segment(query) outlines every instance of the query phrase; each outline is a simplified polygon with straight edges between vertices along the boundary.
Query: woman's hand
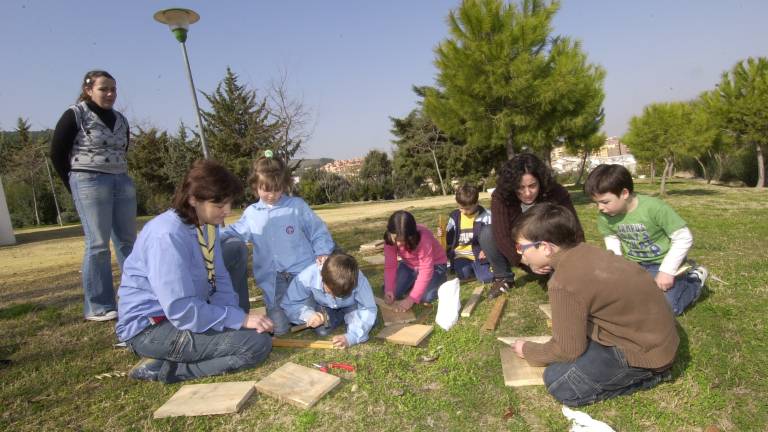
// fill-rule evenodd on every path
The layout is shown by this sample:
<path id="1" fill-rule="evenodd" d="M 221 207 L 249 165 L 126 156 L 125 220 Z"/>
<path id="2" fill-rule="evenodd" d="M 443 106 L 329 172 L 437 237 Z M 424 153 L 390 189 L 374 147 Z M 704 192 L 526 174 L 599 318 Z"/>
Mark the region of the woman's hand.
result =
<path id="1" fill-rule="evenodd" d="M 246 316 L 243 323 L 242 328 L 254 329 L 260 333 L 272 333 L 274 325 L 271 319 L 270 319 L 265 315 L 258 314 L 254 311 L 250 311 Z"/>

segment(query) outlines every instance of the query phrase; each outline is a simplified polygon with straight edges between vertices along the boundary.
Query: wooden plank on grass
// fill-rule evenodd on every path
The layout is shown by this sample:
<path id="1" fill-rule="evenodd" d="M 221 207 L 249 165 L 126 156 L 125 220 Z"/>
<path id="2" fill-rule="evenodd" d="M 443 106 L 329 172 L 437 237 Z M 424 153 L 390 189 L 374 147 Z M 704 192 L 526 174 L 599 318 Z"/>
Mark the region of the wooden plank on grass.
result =
<path id="1" fill-rule="evenodd" d="M 407 311 L 401 312 L 395 311 L 392 305 L 388 305 L 382 298 L 374 297 L 381 313 L 384 324 L 384 326 L 388 326 L 412 322 L 416 320 L 415 314 L 412 309 Z"/>
<path id="2" fill-rule="evenodd" d="M 337 376 L 288 362 L 260 381 L 254 387 L 260 392 L 302 408 L 310 408 L 320 399 L 339 384 L 341 379 Z"/>
<path id="3" fill-rule="evenodd" d="M 517 355 L 511 347 L 502 347 L 500 353 L 503 375 L 506 386 L 517 387 L 535 385 L 543 385 L 543 375 L 545 367 L 541 366 L 532 366 L 526 360 L 519 357 Z"/>
<path id="4" fill-rule="evenodd" d="M 273 338 L 272 341 L 272 347 L 297 348 L 303 348 L 326 349 L 334 349 L 333 345 L 331 341 L 321 340 L 303 340 L 295 339 Z"/>
<path id="5" fill-rule="evenodd" d="M 433 326 L 420 324 L 402 324 L 383 328 L 375 337 L 380 338 L 392 343 L 413 346 L 418 346 L 433 330 Z"/>
<path id="6" fill-rule="evenodd" d="M 522 340 L 539 343 L 545 343 L 549 341 L 553 336 L 545 335 L 543 336 L 534 336 L 512 337 L 497 337 L 497 341 L 498 340 L 508 345 L 513 346 L 516 340 Z"/>
<path id="7" fill-rule="evenodd" d="M 502 295 L 498 297 L 494 304 L 490 313 L 489 314 L 483 327 L 483 331 L 493 331 L 496 327 L 501 316 L 504 306 L 506 302 L 506 295 Z"/>
<path id="8" fill-rule="evenodd" d="M 371 264 L 376 265 L 383 265 L 385 261 L 385 259 L 383 255 L 374 255 L 370 256 L 367 256 L 363 257 L 363 260 Z"/>
<path id="9" fill-rule="evenodd" d="M 254 391 L 254 381 L 246 381 L 244 382 L 232 382 L 201 384 L 190 384 L 182 386 L 169 400 L 154 412 L 153 418 L 160 418 L 182 416 L 194 416 L 224 414 L 238 412 Z"/>
<path id="10" fill-rule="evenodd" d="M 381 239 L 380 240 L 376 240 L 368 243 L 362 244 L 360 245 L 359 250 L 361 252 L 379 250 L 383 250 L 384 245 L 384 241 L 385 240 Z"/>
<path id="11" fill-rule="evenodd" d="M 475 288 L 467 302 L 461 312 L 461 317 L 469 317 L 480 300 L 484 287 L 481 285 Z"/>

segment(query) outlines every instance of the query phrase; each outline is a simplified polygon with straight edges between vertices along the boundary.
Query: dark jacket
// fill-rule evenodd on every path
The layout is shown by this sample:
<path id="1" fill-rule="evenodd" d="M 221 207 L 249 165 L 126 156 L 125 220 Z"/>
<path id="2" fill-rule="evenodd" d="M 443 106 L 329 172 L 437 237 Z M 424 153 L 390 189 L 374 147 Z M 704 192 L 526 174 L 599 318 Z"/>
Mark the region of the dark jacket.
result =
<path id="1" fill-rule="evenodd" d="M 455 249 L 458 245 L 459 237 L 459 229 L 461 213 L 459 209 L 455 209 L 449 216 L 449 220 L 446 227 L 446 253 L 452 268 L 455 255 Z M 478 258 L 481 251 L 479 241 L 480 231 L 483 225 L 491 225 L 491 213 L 481 206 L 478 205 L 477 214 L 474 220 L 472 231 L 473 231 L 473 236 L 471 245 L 474 257 L 479 262 L 485 262 L 485 259 L 481 260 Z"/>

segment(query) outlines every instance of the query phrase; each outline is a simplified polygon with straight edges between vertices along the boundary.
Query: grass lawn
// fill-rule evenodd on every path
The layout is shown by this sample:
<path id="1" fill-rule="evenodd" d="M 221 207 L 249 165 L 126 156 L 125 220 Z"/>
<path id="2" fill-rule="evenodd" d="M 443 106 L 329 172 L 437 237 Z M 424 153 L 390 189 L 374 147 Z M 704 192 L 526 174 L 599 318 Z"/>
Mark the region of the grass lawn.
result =
<path id="1" fill-rule="evenodd" d="M 496 336 L 547 334 L 546 320 L 536 305 L 546 302 L 546 294 L 537 282 L 519 276 L 520 287 L 512 292 L 496 332 L 484 333 L 481 329 L 492 303 L 483 300 L 470 318 L 462 318 L 450 332 L 437 328 L 419 348 L 391 345 L 375 339 L 346 351 L 275 349 L 263 367 L 234 374 L 199 380 L 195 383 L 259 380 L 288 361 L 304 365 L 337 359 L 357 365 L 357 375 L 343 377 L 342 384 L 311 409 L 303 410 L 256 393 L 237 415 L 152 420 L 152 413 L 183 385 L 136 382 L 123 377 L 96 379 L 95 375 L 129 369 L 137 360 L 129 351 L 111 348 L 115 341 L 113 323 L 83 322 L 78 270 L 67 267 L 55 275 L 37 278 L 21 277 L 0 280 L 0 358 L 12 359 L 13 365 L 0 369 L 0 430 L 181 430 L 390 431 L 433 430 L 450 431 L 541 430 L 564 431 L 568 427 L 559 407 L 543 387 L 505 388 Z M 667 200 L 687 221 L 696 241 L 690 256 L 706 266 L 722 283 L 710 279 L 708 293 L 691 309 L 678 319 L 681 344 L 672 380 L 653 389 L 589 406 L 581 409 L 619 431 L 700 431 L 712 424 L 724 431 L 762 431 L 768 429 L 768 382 L 763 366 L 768 354 L 766 325 L 768 270 L 768 192 L 712 186 L 689 182 L 672 182 Z M 348 251 L 357 251 L 359 245 L 381 237 L 386 221 L 384 217 L 329 225 L 337 242 Z M 578 191 L 571 191 L 589 242 L 602 245 L 596 229 L 596 208 Z M 418 222 L 434 227 L 439 214 L 446 214 L 453 206 L 413 210 Z M 379 295 L 383 279 L 382 266 L 364 265 L 363 270 Z M 33 288 L 55 292 L 50 301 L 30 301 L 21 294 Z M 436 308 L 414 307 L 418 315 L 432 324 Z M 659 186 L 640 184 L 639 192 L 654 195 Z M 462 299 L 466 301 L 476 283 L 462 285 Z M 439 356 L 427 363 L 421 357 Z M 298 338 L 312 338 L 307 331 Z"/>

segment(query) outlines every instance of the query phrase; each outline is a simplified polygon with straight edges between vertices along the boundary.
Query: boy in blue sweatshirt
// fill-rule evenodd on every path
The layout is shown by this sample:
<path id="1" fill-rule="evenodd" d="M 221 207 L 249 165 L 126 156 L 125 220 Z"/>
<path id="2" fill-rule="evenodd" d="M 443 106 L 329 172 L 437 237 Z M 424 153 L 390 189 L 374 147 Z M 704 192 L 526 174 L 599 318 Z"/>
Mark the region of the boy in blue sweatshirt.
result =
<path id="1" fill-rule="evenodd" d="M 281 304 L 289 320 L 295 324 L 305 323 L 314 329 L 319 336 L 324 337 L 330 334 L 333 329 L 345 322 L 347 327 L 345 335 L 337 335 L 332 338 L 333 345 L 338 348 L 345 348 L 368 340 L 368 335 L 376 320 L 377 308 L 369 282 L 359 269 L 354 257 L 341 253 L 334 253 L 326 259 L 321 268 L 315 264 L 310 265 L 295 277 L 290 284 Z"/>

